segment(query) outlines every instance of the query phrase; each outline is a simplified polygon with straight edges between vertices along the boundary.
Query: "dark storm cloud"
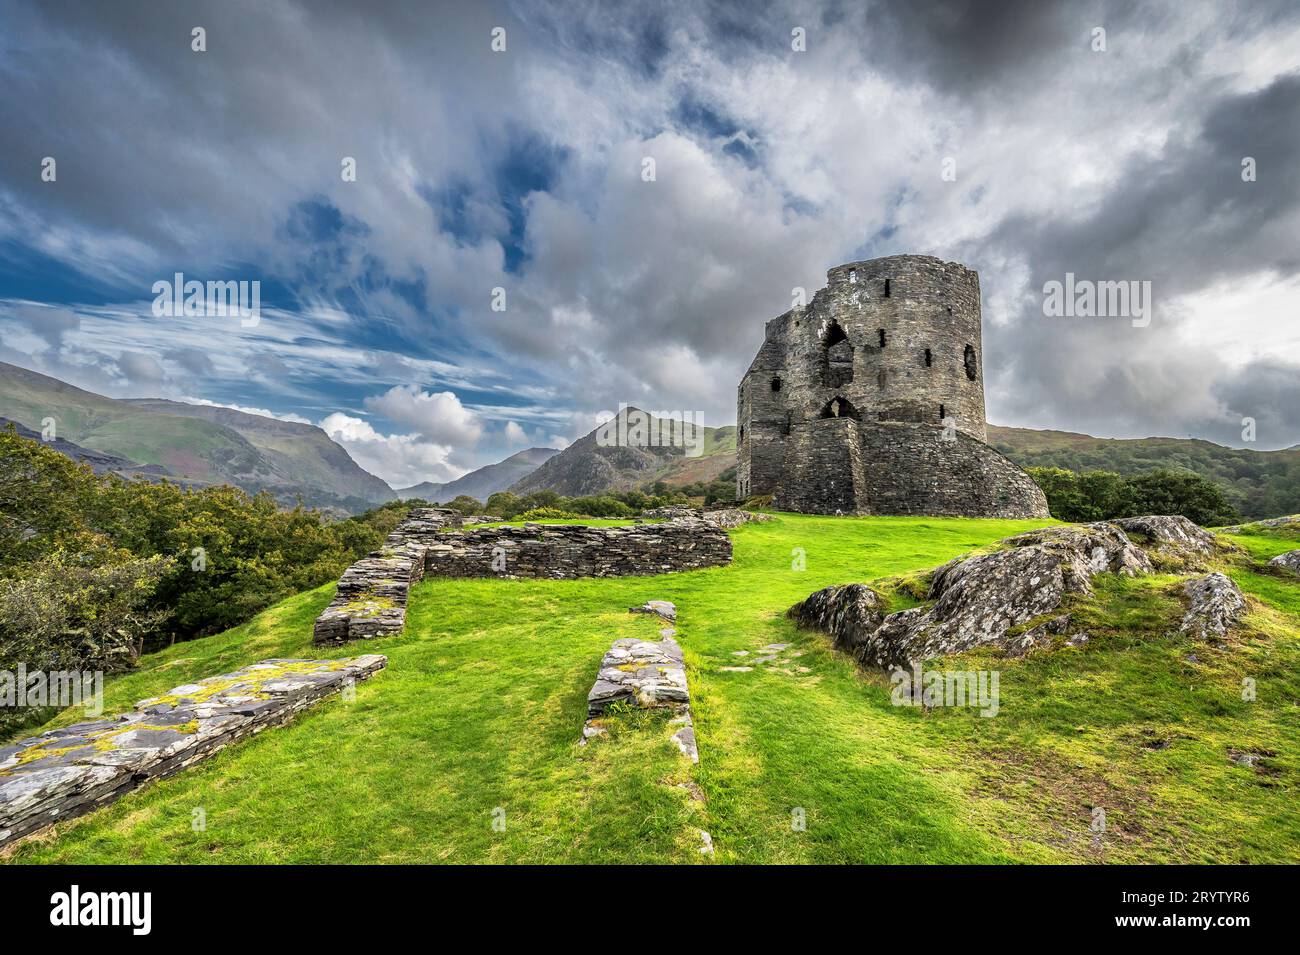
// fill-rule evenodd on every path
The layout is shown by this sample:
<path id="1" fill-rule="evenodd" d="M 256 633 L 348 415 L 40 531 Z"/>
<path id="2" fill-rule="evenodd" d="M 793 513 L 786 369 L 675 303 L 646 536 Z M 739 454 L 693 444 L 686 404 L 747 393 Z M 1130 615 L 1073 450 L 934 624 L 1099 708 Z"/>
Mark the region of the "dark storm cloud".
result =
<path id="1" fill-rule="evenodd" d="M 1263 430 L 1300 440 L 1300 423 L 1285 420 L 1291 358 L 1278 335 L 1259 344 L 1269 363 L 1229 365 L 1205 337 L 1188 336 L 1190 300 L 1297 274 L 1298 106 L 1295 3 L 1070 2 L 662 3 L 231 2 L 9 4 L 0 58 L 0 248 L 85 274 L 122 292 L 107 304 L 130 319 L 91 326 L 109 340 L 90 342 L 72 310 L 34 326 L 10 306 L 16 321 L 89 377 L 168 383 L 135 326 L 150 322 L 137 303 L 160 274 L 257 266 L 275 303 L 301 317 L 300 332 L 239 349 L 215 338 L 209 367 L 157 332 L 166 372 L 249 374 L 213 395 L 265 408 L 292 389 L 306 409 L 356 409 L 374 392 L 435 375 L 470 401 L 547 403 L 536 416 L 591 412 L 621 399 L 703 409 L 718 424 L 733 414 L 734 383 L 761 339 L 763 322 L 789 307 L 792 285 L 816 290 L 831 264 L 872 255 L 923 251 L 963 260 L 983 273 L 990 407 L 1000 421 L 1128 434 L 1196 430 L 1228 440 L 1252 406 Z M 1069 270 L 1082 277 L 1151 279 L 1158 307 L 1152 327 L 1046 320 L 1038 289 Z M 0 297 L 87 305 L 64 274 L 42 265 L 45 282 L 16 281 Z M 939 180 L 939 161 L 952 154 L 962 170 L 956 184 Z M 39 181 L 40 159 L 58 157 L 58 184 Z M 492 27 L 508 29 L 508 54 L 488 50 Z M 358 182 L 340 183 L 340 157 L 357 158 Z M 205 26 L 209 52 L 190 52 L 190 29 Z M 1107 28 L 1109 52 L 1090 51 L 1091 29 Z M 1258 182 L 1240 182 L 1241 157 L 1257 160 Z M 487 309 L 496 286 L 509 291 L 508 312 Z M 807 54 L 789 48 L 794 26 L 807 29 Z M 647 155 L 659 162 L 655 183 L 638 176 Z"/>

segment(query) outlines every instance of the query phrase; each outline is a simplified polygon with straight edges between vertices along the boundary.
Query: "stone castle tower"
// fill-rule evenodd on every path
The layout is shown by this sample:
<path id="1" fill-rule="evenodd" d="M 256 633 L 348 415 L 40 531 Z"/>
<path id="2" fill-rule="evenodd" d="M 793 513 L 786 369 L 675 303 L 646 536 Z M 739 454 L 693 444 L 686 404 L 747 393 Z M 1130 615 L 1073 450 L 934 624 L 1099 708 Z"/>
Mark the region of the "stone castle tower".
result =
<path id="1" fill-rule="evenodd" d="M 981 350 L 981 307 L 978 275 L 965 267 L 928 256 L 901 255 L 841 265 L 828 271 L 828 284 L 806 304 L 767 322 L 763 344 L 738 386 L 738 497 L 771 494 L 776 508 L 810 513 L 901 514 L 1001 517 L 1047 517 L 1045 495 L 1024 472 L 987 445 Z"/>

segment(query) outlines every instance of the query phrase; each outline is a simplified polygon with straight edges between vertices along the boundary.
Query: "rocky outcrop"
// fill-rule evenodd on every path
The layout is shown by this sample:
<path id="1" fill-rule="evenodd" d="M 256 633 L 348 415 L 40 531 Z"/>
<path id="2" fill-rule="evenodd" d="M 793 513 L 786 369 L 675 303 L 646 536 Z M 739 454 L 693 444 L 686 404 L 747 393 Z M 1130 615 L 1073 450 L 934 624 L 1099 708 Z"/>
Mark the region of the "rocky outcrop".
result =
<path id="1" fill-rule="evenodd" d="M 603 658 L 596 680 L 587 697 L 587 719 L 583 727 L 582 742 L 606 734 L 605 718 L 611 706 L 619 703 L 642 708 L 670 709 L 675 714 L 670 724 L 676 728 L 672 738 L 685 756 L 698 763 L 698 753 L 694 733 L 684 659 L 680 645 L 669 636 L 657 641 L 647 641 L 630 638 L 617 640 Z"/>
<path id="2" fill-rule="evenodd" d="M 1300 529 L 1300 515 L 1291 515 L 1276 518 L 1268 519 L 1222 528 L 1222 533 L 1236 534 L 1262 530 L 1277 530 Z"/>
<path id="3" fill-rule="evenodd" d="M 1172 568 L 1193 568 L 1202 566 L 1207 558 L 1214 554 L 1216 547 L 1216 537 L 1187 518 L 1180 515 L 1167 516 L 1143 516 L 1117 519 L 1110 521 L 1143 546 L 1161 563 Z"/>
<path id="4" fill-rule="evenodd" d="M 825 588 L 790 609 L 789 614 L 798 624 L 831 633 L 836 646 L 854 655 L 864 665 L 886 668 L 904 667 L 923 660 L 992 644 L 1016 655 L 1071 631 L 1068 613 L 1037 621 L 1057 611 L 1066 595 L 1092 593 L 1092 578 L 1099 573 L 1146 574 L 1155 569 L 1148 553 L 1134 542 L 1117 521 L 1047 527 L 1003 540 L 1001 550 L 954 559 L 936 570 L 931 577 L 928 605 L 887 614 L 884 599 L 862 583 Z M 1148 517 L 1131 519 L 1128 526 L 1161 557 L 1204 555 L 1215 547 L 1213 537 L 1180 518 Z M 1230 580 L 1221 574 L 1211 574 L 1195 588 L 1188 584 L 1192 607 L 1187 617 L 1220 636 L 1244 614 L 1245 602 Z M 1080 644 L 1087 635 L 1076 635 Z"/>
<path id="5" fill-rule="evenodd" d="M 227 745 L 271 727 L 289 722 L 303 709 L 373 674 L 386 665 L 386 657 L 370 655 L 340 660 L 271 659 L 229 673 L 176 687 L 164 696 L 140 701 L 132 713 L 55 729 L 0 749 L 0 847 L 61 821 L 74 818 L 111 803 L 151 780 L 167 777 L 218 752 Z"/>
<path id="6" fill-rule="evenodd" d="M 1268 566 L 1272 568 L 1300 576 L 1300 549 L 1296 549 L 1279 555 L 1268 561 Z"/>
<path id="7" fill-rule="evenodd" d="M 1221 640 L 1227 635 L 1228 630 L 1240 623 L 1247 610 L 1247 604 L 1236 583 L 1224 574 L 1217 572 L 1185 582 L 1183 591 L 1189 605 L 1181 623 L 1180 632 L 1205 640 Z"/>

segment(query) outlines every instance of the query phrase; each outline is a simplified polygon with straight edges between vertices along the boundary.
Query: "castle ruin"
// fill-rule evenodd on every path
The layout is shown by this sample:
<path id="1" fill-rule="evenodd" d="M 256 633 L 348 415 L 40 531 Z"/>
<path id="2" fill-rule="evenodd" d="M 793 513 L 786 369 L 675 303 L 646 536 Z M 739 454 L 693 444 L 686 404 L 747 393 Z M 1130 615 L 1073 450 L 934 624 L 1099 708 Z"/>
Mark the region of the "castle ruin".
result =
<path id="1" fill-rule="evenodd" d="M 980 289 L 977 272 L 930 256 L 902 255 L 844 264 L 828 270 L 828 283 L 806 306 L 794 308 L 766 324 L 764 342 L 738 386 L 738 498 L 771 494 L 775 508 L 797 512 L 1030 518 L 1049 517 L 1044 495 L 1029 476 L 987 444 L 982 366 Z"/>

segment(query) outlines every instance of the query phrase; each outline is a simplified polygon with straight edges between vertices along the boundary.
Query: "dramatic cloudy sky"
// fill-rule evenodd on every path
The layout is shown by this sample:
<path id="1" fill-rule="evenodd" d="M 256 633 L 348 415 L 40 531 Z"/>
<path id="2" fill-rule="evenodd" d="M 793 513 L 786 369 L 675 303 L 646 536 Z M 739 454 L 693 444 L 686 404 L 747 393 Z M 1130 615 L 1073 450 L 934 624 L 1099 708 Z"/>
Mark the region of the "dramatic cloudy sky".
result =
<path id="1" fill-rule="evenodd" d="M 982 274 L 989 417 L 993 422 L 1115 436 L 1196 435 L 1240 446 L 1243 416 L 1256 419 L 1259 449 L 1300 443 L 1300 5 L 1280 2 L 797 2 L 753 12 L 749 3 L 367 3 L 224 0 L 219 3 L 0 3 L 0 358 L 112 396 L 160 395 L 230 405 L 321 423 L 366 467 L 397 484 L 450 477 L 533 444 L 562 445 L 620 402 L 701 412 L 712 425 L 734 422 L 734 385 L 761 340 L 763 322 L 789 307 L 792 287 L 819 288 L 832 264 L 910 251 L 960 260 Z M 154 317 L 151 285 L 179 270 L 188 278 L 261 280 L 262 322 L 247 329 L 236 319 Z M 1042 286 L 1071 272 L 1085 279 L 1151 281 L 1153 322 L 1045 317 Z M 205 27 L 207 52 L 191 50 L 192 27 Z M 357 181 L 342 181 L 342 157 L 356 158 Z M 41 181 L 43 157 L 56 158 L 57 180 Z M 490 49 L 492 28 L 505 28 L 506 52 Z M 793 28 L 806 31 L 806 52 L 791 50 Z M 643 158 L 655 159 L 656 181 L 642 181 Z M 1256 182 L 1242 181 L 1243 158 L 1255 160 Z M 506 289 L 506 311 L 490 308 L 496 287 Z"/>

